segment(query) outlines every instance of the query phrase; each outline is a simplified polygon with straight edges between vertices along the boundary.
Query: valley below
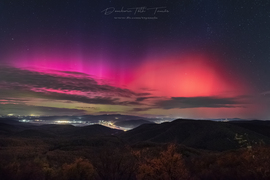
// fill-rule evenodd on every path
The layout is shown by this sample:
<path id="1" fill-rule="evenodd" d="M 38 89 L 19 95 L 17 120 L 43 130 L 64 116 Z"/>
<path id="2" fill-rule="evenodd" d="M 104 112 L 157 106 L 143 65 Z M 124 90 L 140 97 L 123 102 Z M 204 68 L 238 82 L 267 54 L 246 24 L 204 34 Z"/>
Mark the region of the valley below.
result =
<path id="1" fill-rule="evenodd" d="M 173 121 L 159 124 L 151 123 L 145 123 L 128 131 L 124 131 L 95 124 L 81 127 L 70 125 L 47 124 L 37 125 L 2 119 L 0 123 L 0 179 L 113 179 L 236 179 L 270 179 L 270 121 L 238 121 L 220 122 L 205 120 L 178 119 Z"/>

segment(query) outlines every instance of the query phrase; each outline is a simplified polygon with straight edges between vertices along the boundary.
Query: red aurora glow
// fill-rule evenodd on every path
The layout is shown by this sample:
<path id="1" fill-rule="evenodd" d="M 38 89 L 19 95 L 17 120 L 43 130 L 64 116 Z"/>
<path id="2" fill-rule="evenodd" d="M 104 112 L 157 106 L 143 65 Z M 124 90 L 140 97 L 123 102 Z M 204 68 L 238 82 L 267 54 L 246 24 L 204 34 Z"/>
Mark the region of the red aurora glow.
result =
<path id="1" fill-rule="evenodd" d="M 178 56 L 160 59 L 160 60 L 155 59 L 155 61 L 148 61 L 136 70 L 134 77 L 137 77 L 128 86 L 129 88 L 139 90 L 141 88 L 154 90 L 155 95 L 164 96 L 179 96 L 184 97 L 207 96 L 224 95 L 222 96 L 232 95 L 236 95 L 241 94 L 249 90 L 243 85 L 243 81 L 239 78 L 233 77 L 222 68 L 218 65 L 216 65 L 212 62 L 213 60 L 205 56 L 199 55 L 187 55 L 185 56 Z"/>
<path id="2" fill-rule="evenodd" d="M 149 58 L 143 61 L 140 66 L 133 67 L 127 63 L 124 65 L 119 64 L 110 66 L 111 62 L 105 59 L 107 58 L 99 59 L 92 57 L 83 57 L 75 54 L 71 56 L 59 55 L 56 54 L 43 56 L 38 57 L 38 53 L 36 53 L 32 56 L 17 56 L 12 58 L 16 67 L 23 68 L 31 67 L 38 68 L 43 68 L 47 73 L 47 70 L 70 71 L 79 72 L 91 75 L 96 78 L 105 80 L 118 87 L 123 87 L 135 91 L 140 92 L 146 89 L 151 90 L 151 93 L 156 96 L 179 97 L 212 96 L 219 95 L 226 96 L 230 96 L 242 94 L 248 92 L 250 88 L 245 87 L 244 82 L 240 77 L 236 77 L 236 73 L 226 72 L 230 68 L 215 64 L 214 58 L 206 55 L 198 54 L 177 55 L 158 58 Z"/>
<path id="3" fill-rule="evenodd" d="M 150 109 L 142 112 L 152 114 L 167 113 L 175 115 L 180 115 L 188 117 L 228 117 L 228 112 L 232 117 L 236 117 L 240 114 L 257 113 L 257 105 L 251 108 L 242 108 L 247 106 L 245 99 L 237 98 L 252 92 L 252 88 L 248 87 L 246 81 L 231 67 L 224 65 L 221 60 L 206 54 L 192 53 L 171 55 L 160 57 L 152 56 L 142 59 L 135 65 L 128 62 L 121 64 L 120 62 L 113 64 L 112 58 L 108 59 L 105 57 L 100 59 L 90 56 L 80 56 L 75 53 L 72 55 L 60 55 L 56 53 L 39 56 L 37 52 L 30 56 L 18 55 L 9 58 L 11 66 L 37 72 L 41 75 L 37 78 L 42 78 L 42 75 L 47 75 L 60 85 L 39 87 L 34 85 L 29 89 L 34 93 L 39 93 L 40 98 L 47 98 L 49 94 L 54 95 L 56 99 L 70 98 L 78 103 L 85 103 L 84 98 L 90 101 L 89 106 L 101 107 L 101 108 L 110 109 L 121 100 L 123 104 L 129 100 L 131 104 L 141 98 L 142 100 L 141 106 Z M 235 98 L 236 104 L 228 107 L 208 108 L 207 103 L 196 108 L 185 108 L 177 107 L 169 109 L 163 108 L 156 109 L 156 103 L 161 100 L 171 100 L 172 97 L 210 97 L 214 97 L 219 98 Z M 112 97 L 107 93 L 101 93 L 104 91 L 91 91 L 91 84 L 87 89 L 84 83 L 88 82 L 106 85 L 100 89 L 108 86 L 123 89 L 128 89 L 134 92 L 130 97 L 116 97 L 116 99 L 109 99 Z M 132 108 L 138 108 L 138 105 L 122 106 L 120 102 L 115 111 L 120 111 L 131 112 L 123 109 Z M 77 88 L 66 89 L 71 83 Z M 103 97 L 105 101 L 99 103 Z M 135 94 L 142 96 L 139 99 Z M 77 78 L 79 82 L 73 82 Z M 55 80 L 56 76 L 60 79 Z M 89 78 L 95 81 L 89 81 Z M 37 102 L 33 100 L 34 105 Z M 93 100 L 90 98 L 98 98 Z M 94 84 L 95 87 L 99 86 Z"/>

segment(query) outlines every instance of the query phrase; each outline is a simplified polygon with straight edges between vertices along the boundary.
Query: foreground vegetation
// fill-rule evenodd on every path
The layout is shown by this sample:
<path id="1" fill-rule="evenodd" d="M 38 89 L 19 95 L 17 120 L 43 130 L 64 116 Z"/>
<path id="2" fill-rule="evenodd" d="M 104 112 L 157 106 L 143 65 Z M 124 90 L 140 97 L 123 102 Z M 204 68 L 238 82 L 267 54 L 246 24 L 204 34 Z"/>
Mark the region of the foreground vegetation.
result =
<path id="1" fill-rule="evenodd" d="M 270 179 L 270 147 L 266 146 L 261 146 L 253 147 L 249 149 L 245 148 L 221 152 L 216 152 L 192 149 L 178 144 L 166 144 L 144 143 L 133 145 L 129 145 L 118 138 L 113 136 L 109 137 L 91 138 L 57 139 L 39 138 L 2 137 L 0 140 L 0 179 L 15 179 L 21 180 L 25 179 L 29 180 L 34 179 L 46 180 L 53 179 L 76 180 L 93 179 L 97 180 L 104 179 L 109 180 L 132 179 L 159 180 L 176 179 L 266 179 Z"/>

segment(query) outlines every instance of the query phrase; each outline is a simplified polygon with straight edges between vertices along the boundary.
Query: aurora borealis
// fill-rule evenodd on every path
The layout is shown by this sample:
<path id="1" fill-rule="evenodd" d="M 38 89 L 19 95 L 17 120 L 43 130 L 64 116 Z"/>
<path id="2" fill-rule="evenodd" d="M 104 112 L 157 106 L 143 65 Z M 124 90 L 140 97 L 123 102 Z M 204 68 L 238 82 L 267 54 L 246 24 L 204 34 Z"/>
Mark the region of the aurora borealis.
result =
<path id="1" fill-rule="evenodd" d="M 4 115 L 8 114 L 67 115 L 100 114 L 114 113 L 147 116 L 161 116 L 195 118 L 252 118 L 269 119 L 270 97 L 269 71 L 270 63 L 270 22 L 269 1 L 255 1 L 251 2 L 241 1 L 152 1 L 147 2 L 141 1 L 132 2 L 118 1 L 60 1 L 46 1 L 30 2 L 5 1 L 1 2 L 0 39 L 0 114 Z M 166 7 L 167 11 L 154 13 L 146 8 L 142 11 L 132 12 L 120 10 L 135 7 Z M 120 11 L 106 15 L 101 11 L 112 6 Z M 149 19 L 138 19 L 138 17 L 149 17 Z"/>

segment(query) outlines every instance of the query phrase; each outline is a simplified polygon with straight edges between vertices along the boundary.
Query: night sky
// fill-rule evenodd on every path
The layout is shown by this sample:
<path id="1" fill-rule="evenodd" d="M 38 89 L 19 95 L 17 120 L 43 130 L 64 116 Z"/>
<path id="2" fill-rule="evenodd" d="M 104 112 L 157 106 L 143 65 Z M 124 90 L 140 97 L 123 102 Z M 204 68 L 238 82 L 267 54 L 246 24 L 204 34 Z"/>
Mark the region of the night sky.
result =
<path id="1" fill-rule="evenodd" d="M 225 0 L 221 1 L 203 0 L 169 0 L 146 1 L 140 0 L 129 2 L 122 0 L 99 1 L 95 0 L 64 0 L 14 1 L 2 0 L 0 4 L 0 114 L 31 115 L 72 115 L 95 114 L 124 114 L 144 116 L 162 116 L 192 118 L 229 118 L 270 119 L 270 1 Z"/>

